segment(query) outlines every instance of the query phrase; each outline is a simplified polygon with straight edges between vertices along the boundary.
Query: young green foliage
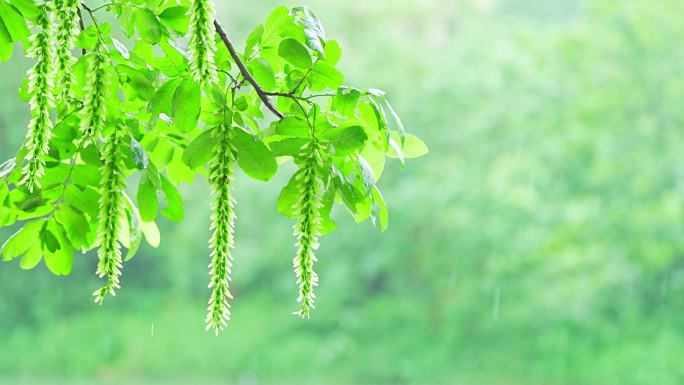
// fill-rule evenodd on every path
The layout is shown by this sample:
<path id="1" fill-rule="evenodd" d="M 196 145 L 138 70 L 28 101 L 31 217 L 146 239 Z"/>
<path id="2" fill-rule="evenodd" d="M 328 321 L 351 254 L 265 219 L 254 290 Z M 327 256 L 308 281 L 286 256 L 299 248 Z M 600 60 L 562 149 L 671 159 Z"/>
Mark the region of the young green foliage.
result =
<path id="1" fill-rule="evenodd" d="M 23 178 L 20 183 L 25 185 L 31 192 L 41 187 L 40 178 L 45 174 L 45 157 L 48 151 L 53 125 L 50 115 L 54 105 L 53 93 L 54 81 L 54 68 L 53 47 L 51 39 L 52 29 L 52 22 L 50 12 L 50 3 L 45 3 L 40 10 L 36 18 L 37 33 L 30 37 L 30 47 L 27 56 L 36 58 L 36 63 L 28 74 L 28 94 L 31 95 L 30 104 L 32 118 L 29 123 L 26 139 L 27 161 L 23 169 Z"/>
<path id="2" fill-rule="evenodd" d="M 18 228 L 0 249 L 4 261 L 19 259 L 21 269 L 35 268 L 42 260 L 54 275 L 70 274 L 75 253 L 97 249 L 97 275 L 106 281 L 93 295 L 98 304 L 119 288 L 122 265 L 135 256 L 143 240 L 157 248 L 162 240 L 157 223 L 160 214 L 175 223 L 184 220 L 183 198 L 177 186 L 206 176 L 212 189 L 209 283 L 211 290 L 205 326 L 219 334 L 230 318 L 232 256 L 235 217 L 233 191 L 237 170 L 258 181 L 269 182 L 281 166 L 291 160 L 298 169 L 278 197 L 276 211 L 295 221 L 296 253 L 293 261 L 298 288 L 299 316 L 310 317 L 319 278 L 314 269 L 319 238 L 337 227 L 330 214 L 336 204 L 342 204 L 357 223 L 369 219 L 383 231 L 388 227 L 388 208 L 378 185 L 388 157 L 402 162 L 428 153 L 422 140 L 408 133 L 382 90 L 348 87 L 337 66 L 342 54 L 338 42 L 327 37 L 320 21 L 308 7 L 278 8 L 248 36 L 243 52 L 238 52 L 215 17 L 213 0 L 164 0 L 153 2 L 126 0 L 95 7 L 69 0 L 55 0 L 56 40 L 52 41 L 51 4 L 16 1 L 16 8 L 0 0 L 2 25 L 13 25 L 11 37 L 0 41 L 0 61 L 13 54 L 6 41 L 29 43 L 30 27 L 34 30 L 28 53 L 37 60 L 20 95 L 29 102 L 32 115 L 25 144 L 17 156 L 0 165 L 0 226 Z M 79 6 L 84 28 L 75 31 Z M 84 52 L 76 61 L 71 56 L 74 47 Z M 114 19 L 125 37 L 106 22 Z M 137 191 L 127 191 L 134 180 Z"/>

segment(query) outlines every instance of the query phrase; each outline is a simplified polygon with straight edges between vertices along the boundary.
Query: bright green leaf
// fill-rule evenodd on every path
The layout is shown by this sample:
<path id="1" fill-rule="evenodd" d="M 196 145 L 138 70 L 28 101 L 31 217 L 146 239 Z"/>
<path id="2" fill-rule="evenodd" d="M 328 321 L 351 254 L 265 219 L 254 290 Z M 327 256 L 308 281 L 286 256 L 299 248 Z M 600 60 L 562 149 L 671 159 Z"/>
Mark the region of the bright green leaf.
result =
<path id="1" fill-rule="evenodd" d="M 188 77 L 182 80 L 175 91 L 173 102 L 173 110 L 174 123 L 182 132 L 189 132 L 195 129 L 200 115 L 201 102 L 201 92 L 199 83 Z"/>
<path id="2" fill-rule="evenodd" d="M 161 178 L 161 185 L 163 193 L 164 193 L 167 205 L 161 212 L 165 216 L 171 220 L 177 222 L 184 220 L 184 212 L 182 196 L 169 179 L 162 175 Z"/>
<path id="3" fill-rule="evenodd" d="M 312 62 L 311 57 L 307 49 L 300 43 L 297 40 L 290 38 L 281 41 L 278 51 L 278 55 L 294 66 L 301 69 L 306 69 L 310 67 Z"/>
<path id="4" fill-rule="evenodd" d="M 267 181 L 273 177 L 277 170 L 277 164 L 273 155 L 266 145 L 259 140 L 240 129 L 235 129 L 235 145 L 237 149 L 237 158 L 240 168 L 248 175 L 258 180 Z"/>
<path id="5" fill-rule="evenodd" d="M 216 141 L 213 134 L 213 130 L 208 130 L 203 132 L 189 144 L 183 154 L 182 159 L 185 164 L 194 169 L 202 166 L 212 158 Z"/>

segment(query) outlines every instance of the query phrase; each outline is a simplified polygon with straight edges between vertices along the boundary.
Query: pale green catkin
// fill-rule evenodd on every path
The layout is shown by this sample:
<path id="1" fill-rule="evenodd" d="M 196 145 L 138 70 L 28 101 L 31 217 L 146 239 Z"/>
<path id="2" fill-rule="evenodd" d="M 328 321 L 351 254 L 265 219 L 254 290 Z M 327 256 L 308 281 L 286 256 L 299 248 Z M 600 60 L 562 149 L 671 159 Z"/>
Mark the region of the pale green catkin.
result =
<path id="1" fill-rule="evenodd" d="M 210 281 L 209 286 L 212 290 L 206 320 L 206 330 L 213 329 L 217 335 L 226 325 L 230 317 L 230 305 L 229 301 L 232 297 L 230 290 L 231 273 L 233 261 L 231 250 L 234 244 L 234 226 L 235 216 L 234 207 L 235 203 L 231 191 L 235 165 L 234 148 L 231 139 L 231 127 L 221 126 L 216 129 L 217 146 L 210 164 L 209 175 L 213 196 L 211 223 L 212 236 L 209 242 L 211 250 L 209 269 Z"/>
<path id="2" fill-rule="evenodd" d="M 301 195 L 296 207 L 298 220 L 294 227 L 294 234 L 297 240 L 296 244 L 297 252 L 293 262 L 299 288 L 298 302 L 300 303 L 300 308 L 295 314 L 308 318 L 311 310 L 315 308 L 315 300 L 314 287 L 318 285 L 318 277 L 313 268 L 314 264 L 317 260 L 314 252 L 319 246 L 318 240 L 321 229 L 321 193 L 323 189 L 320 171 L 323 163 L 320 153 L 318 144 L 315 139 L 303 147 L 302 155 L 305 159 L 304 167 L 297 176 L 297 185 Z"/>
<path id="3" fill-rule="evenodd" d="M 123 192 L 125 187 L 123 171 L 124 170 L 123 161 L 119 153 L 121 144 L 123 127 L 117 125 L 111 135 L 106 138 L 102 153 L 101 182 L 100 188 L 101 192 L 98 235 L 99 248 L 98 253 L 99 260 L 97 268 L 97 276 L 107 279 L 105 285 L 93 293 L 96 303 L 101 304 L 108 293 L 115 296 L 115 290 L 119 288 L 122 265 L 122 257 L 118 238 L 119 222 L 124 214 L 124 199 Z"/>
<path id="4" fill-rule="evenodd" d="M 87 142 L 93 142 L 97 141 L 105 125 L 106 106 L 106 90 L 107 86 L 106 65 L 109 63 L 105 45 L 102 40 L 98 38 L 93 52 L 89 59 L 89 66 L 88 71 L 90 82 L 86 88 L 86 94 L 81 119 L 81 132 L 84 136 Z"/>
<path id="5" fill-rule="evenodd" d="M 78 0 L 55 0 L 55 12 L 58 18 L 56 44 L 57 86 L 60 91 L 58 95 L 62 102 L 67 107 L 71 105 L 73 94 L 72 88 L 73 78 L 72 66 L 76 62 L 70 51 L 75 47 L 76 40 L 79 33 L 78 8 L 80 4 Z"/>
<path id="6" fill-rule="evenodd" d="M 215 6 L 213 0 L 192 0 L 188 33 L 189 38 L 188 43 L 189 67 L 194 79 L 203 84 L 211 84 L 216 83 L 218 78 L 217 71 L 214 61 L 214 56 L 217 49 L 216 45 L 214 24 L 215 16 Z"/>
<path id="7" fill-rule="evenodd" d="M 27 151 L 26 158 L 27 162 L 22 171 L 23 178 L 20 183 L 26 186 L 31 192 L 41 187 L 39 180 L 45 173 L 45 156 L 48 151 L 53 125 L 50 114 L 54 106 L 53 92 L 54 86 L 53 76 L 55 72 L 53 47 L 51 39 L 52 23 L 49 2 L 42 6 L 36 22 L 39 31 L 30 38 L 30 46 L 26 56 L 37 58 L 36 63 L 28 72 L 28 92 L 31 96 L 30 101 L 31 118 L 28 127 L 25 146 Z"/>

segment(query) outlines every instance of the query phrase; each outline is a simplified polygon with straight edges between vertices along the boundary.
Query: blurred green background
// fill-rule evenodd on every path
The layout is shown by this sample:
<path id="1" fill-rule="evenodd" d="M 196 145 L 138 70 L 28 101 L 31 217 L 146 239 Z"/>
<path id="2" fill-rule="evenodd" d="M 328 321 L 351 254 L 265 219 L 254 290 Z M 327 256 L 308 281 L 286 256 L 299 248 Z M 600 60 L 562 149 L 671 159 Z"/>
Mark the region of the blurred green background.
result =
<path id="1" fill-rule="evenodd" d="M 345 50 L 341 65 L 351 86 L 385 88 L 409 130 L 425 139 L 432 153 L 401 168 L 394 163 L 380 185 L 391 208 L 389 231 L 383 235 L 368 224 L 355 226 L 341 208 L 334 212 L 340 230 L 323 238 L 319 256 L 318 308 L 308 322 L 294 317 L 296 289 L 290 262 L 293 254 L 292 223 L 275 213 L 275 200 L 292 169 L 283 167 L 272 186 L 237 178 L 238 221 L 233 318 L 226 333 L 217 338 L 203 329 L 207 288 L 208 188 L 203 182 L 184 187 L 187 220 L 181 225 L 162 222 L 162 247 L 145 249 L 127 265 L 120 294 L 100 308 L 92 304 L 91 293 L 97 286 L 94 254 L 79 256 L 71 278 L 56 278 L 43 267 L 26 273 L 15 263 L 0 264 L 0 384 L 311 384 L 576 385 L 684 384 L 684 97 L 684 3 L 680 0 L 344 0 L 306 0 Z M 0 156 L 7 159 L 20 146 L 27 120 L 27 106 L 19 101 L 16 90 L 30 63 L 22 57 L 2 66 L 0 81 Z M 238 42 L 278 4 L 295 5 L 292 1 L 255 1 L 218 1 L 221 21 Z"/>

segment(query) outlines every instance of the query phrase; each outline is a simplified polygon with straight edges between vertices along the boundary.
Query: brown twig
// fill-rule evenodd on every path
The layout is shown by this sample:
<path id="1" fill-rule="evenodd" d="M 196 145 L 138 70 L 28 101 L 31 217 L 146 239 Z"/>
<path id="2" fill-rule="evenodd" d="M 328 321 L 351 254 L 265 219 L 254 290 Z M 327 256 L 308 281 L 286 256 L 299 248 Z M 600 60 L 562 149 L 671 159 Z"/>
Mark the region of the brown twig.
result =
<path id="1" fill-rule="evenodd" d="M 79 22 L 80 30 L 83 31 L 85 30 L 85 26 L 80 8 L 77 8 L 77 13 L 79 20 Z M 82 56 L 86 55 L 86 50 L 84 47 L 81 51 Z"/>
<path id="2" fill-rule="evenodd" d="M 214 21 L 214 25 L 216 30 L 224 44 L 227 48 L 231 56 L 237 65 L 245 80 L 251 84 L 266 107 L 275 115 L 280 119 L 284 118 L 283 114 L 277 110 L 270 100 L 267 94 L 257 82 L 248 70 L 240 58 L 232 43 L 218 21 Z"/>

